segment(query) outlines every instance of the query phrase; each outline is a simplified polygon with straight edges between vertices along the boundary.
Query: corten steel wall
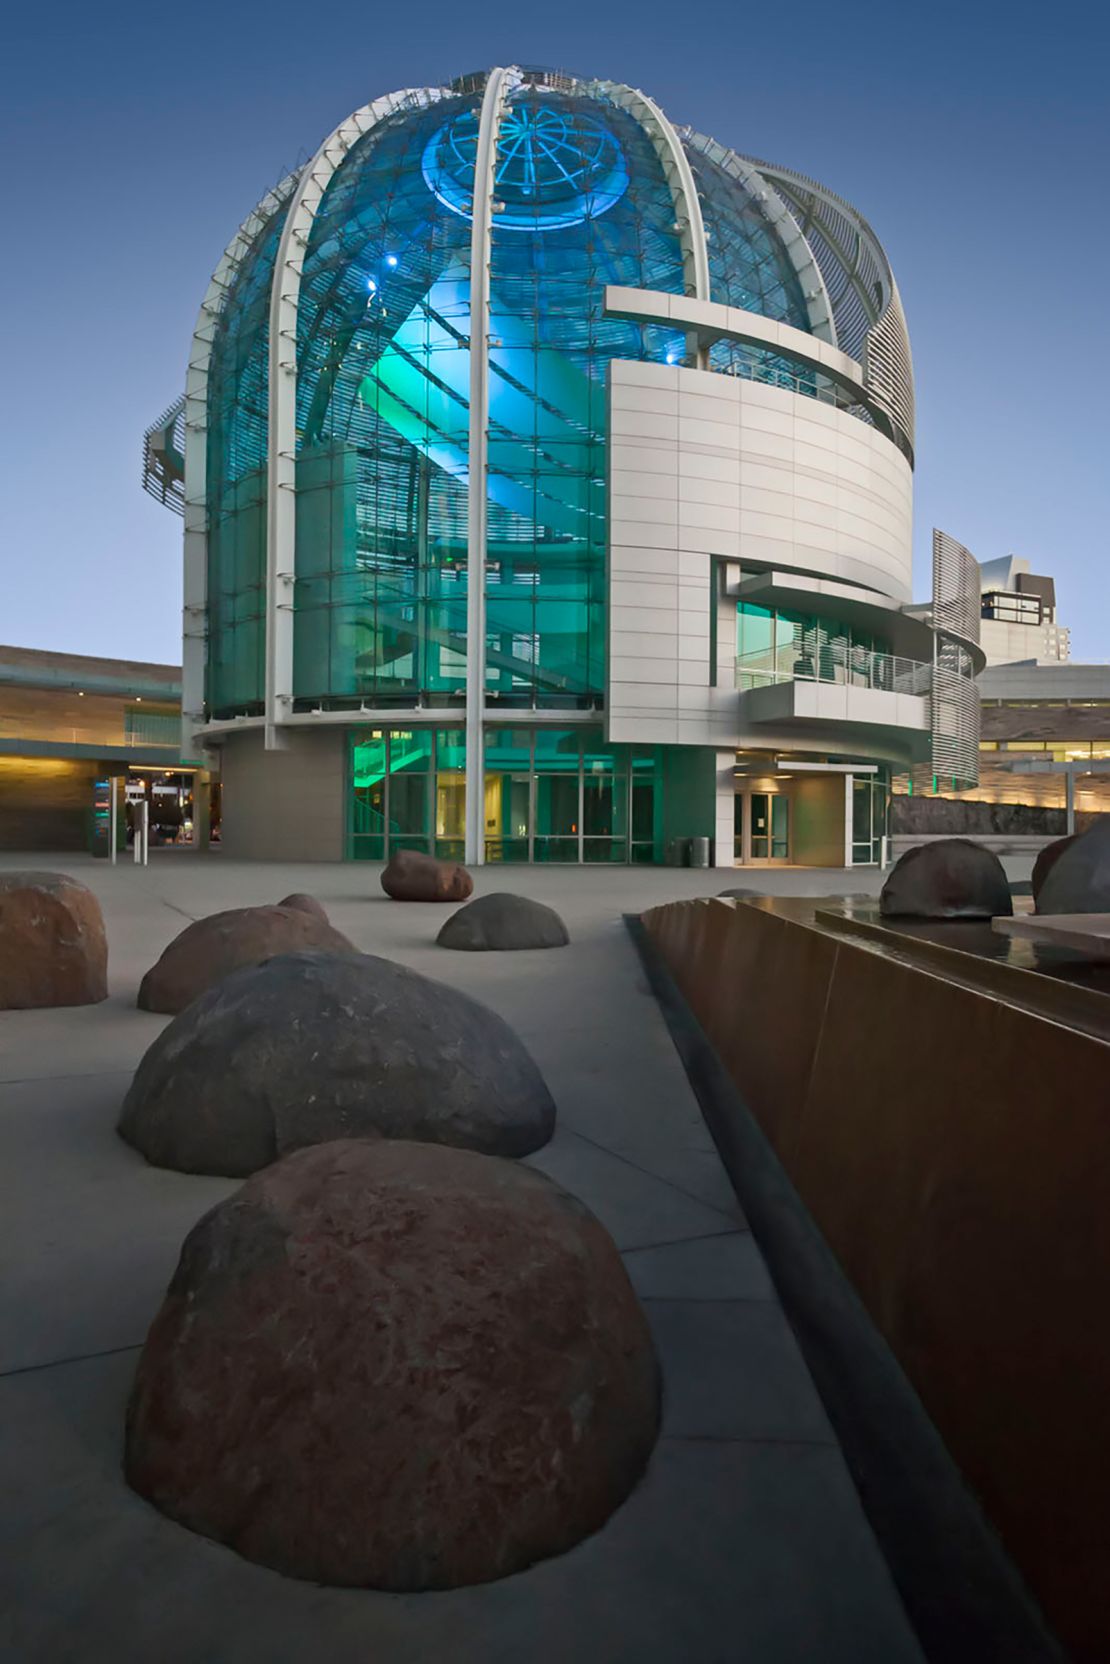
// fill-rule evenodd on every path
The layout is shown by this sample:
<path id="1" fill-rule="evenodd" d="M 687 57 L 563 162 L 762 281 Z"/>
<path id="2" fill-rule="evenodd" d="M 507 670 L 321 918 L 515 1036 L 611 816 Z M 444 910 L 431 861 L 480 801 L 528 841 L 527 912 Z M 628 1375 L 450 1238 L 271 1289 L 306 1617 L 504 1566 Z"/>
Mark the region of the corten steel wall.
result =
<path id="1" fill-rule="evenodd" d="M 874 949 L 755 905 L 706 900 L 671 904 L 646 913 L 644 926 L 818 1225 L 919 1394 L 937 1427 L 1062 1638 L 1081 1661 L 1110 1657 L 1110 1582 L 1104 1574 L 1110 1514 L 1110 1334 L 1102 1316 L 1110 1277 L 1110 1043 Z"/>

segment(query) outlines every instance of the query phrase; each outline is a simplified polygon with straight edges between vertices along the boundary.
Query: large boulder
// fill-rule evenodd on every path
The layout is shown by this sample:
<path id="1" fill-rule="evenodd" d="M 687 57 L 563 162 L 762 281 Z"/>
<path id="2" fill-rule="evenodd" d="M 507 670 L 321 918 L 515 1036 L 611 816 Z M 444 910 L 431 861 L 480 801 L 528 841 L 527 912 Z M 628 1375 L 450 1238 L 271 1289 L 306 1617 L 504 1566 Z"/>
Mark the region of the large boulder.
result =
<path id="1" fill-rule="evenodd" d="M 1013 914 L 1012 900 L 1005 872 L 997 856 L 983 845 L 964 838 L 940 838 L 910 849 L 898 860 L 884 884 L 880 896 L 880 911 L 883 916 L 929 919 L 979 919 Z"/>
<path id="2" fill-rule="evenodd" d="M 533 1059 L 505 1021 L 477 1001 L 391 961 L 372 956 L 299 953 L 235 972 L 197 999 L 157 1036 L 139 1066 L 122 1108 L 118 1131 L 154 1165 L 198 1173 L 246 1176 L 298 1147 L 349 1137 L 420 1139 L 509 1156 L 527 1154 L 548 1142 L 554 1128 L 555 1106 Z"/>
<path id="3" fill-rule="evenodd" d="M 1031 890 L 1035 904 L 1049 874 L 1062 854 L 1075 843 L 1081 834 L 1074 833 L 1043 846 L 1035 858 L 1031 876 Z"/>
<path id="4" fill-rule="evenodd" d="M 1038 914 L 1110 913 L 1110 816 L 1104 816 L 1090 829 L 1068 841 L 1043 879 L 1035 904 Z"/>
<path id="5" fill-rule="evenodd" d="M 301 892 L 294 892 L 282 899 L 277 905 L 283 908 L 291 908 L 305 912 L 326 923 L 328 922 L 328 914 L 318 899 L 309 894 Z"/>
<path id="6" fill-rule="evenodd" d="M 400 850 L 393 855 L 381 874 L 382 888 L 391 899 L 403 901 L 454 902 L 466 900 L 472 893 L 473 879 L 464 866 L 440 861 L 427 854 L 409 850 Z"/>
<path id="7" fill-rule="evenodd" d="M 107 943 L 102 913 L 97 899 L 87 887 L 66 874 L 40 871 L 15 871 L 0 875 L 0 1010 L 95 1004 L 107 998 Z"/>
<path id="8" fill-rule="evenodd" d="M 437 937 L 439 946 L 465 951 L 509 951 L 560 947 L 569 943 L 569 933 L 561 917 L 550 907 L 525 897 L 509 893 L 492 893 L 475 899 L 452 915 L 442 927 Z"/>
<path id="9" fill-rule="evenodd" d="M 171 1518 L 269 1568 L 318 1583 L 403 1591 L 450 1588 L 502 1577 L 568 1548 L 600 1527 L 636 1484 L 653 1447 L 659 1419 L 659 1375 L 647 1324 L 611 1237 L 583 1205 L 541 1174 L 513 1163 L 421 1144 L 344 1141 L 293 1154 L 252 1179 L 194 1226 L 141 1355 L 127 1414 L 125 1472 L 131 1486 Z"/>
<path id="10" fill-rule="evenodd" d="M 352 954 L 356 951 L 348 939 L 330 925 L 326 917 L 287 902 L 276 906 L 250 907 L 219 912 L 192 923 L 173 940 L 141 982 L 137 1004 L 147 1011 L 175 1014 L 235 970 L 260 963 L 277 955 L 305 950 Z"/>

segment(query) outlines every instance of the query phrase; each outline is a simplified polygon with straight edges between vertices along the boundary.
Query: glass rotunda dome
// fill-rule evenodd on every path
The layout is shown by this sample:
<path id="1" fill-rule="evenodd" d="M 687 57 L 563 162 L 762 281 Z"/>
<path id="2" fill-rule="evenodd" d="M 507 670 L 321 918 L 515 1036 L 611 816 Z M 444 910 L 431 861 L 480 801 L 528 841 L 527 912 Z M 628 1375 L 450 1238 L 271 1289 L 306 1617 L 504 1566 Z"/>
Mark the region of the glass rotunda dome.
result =
<path id="1" fill-rule="evenodd" d="M 287 251 L 302 266 L 294 335 L 270 353 L 270 325 L 280 239 L 297 180 L 288 179 L 258 212 L 215 323 L 207 388 L 208 645 L 207 706 L 210 720 L 260 712 L 264 698 L 270 359 L 296 380 L 296 560 L 292 599 L 294 709 L 393 708 L 459 702 L 466 664 L 472 254 L 483 75 L 400 96 L 348 148 L 326 184 L 302 246 Z M 486 693 L 508 710 L 593 706 L 604 695 L 607 367 L 612 358 L 678 364 L 689 346 L 679 331 L 604 315 L 607 285 L 682 294 L 690 287 L 671 171 L 659 133 L 624 89 L 547 72 L 515 70 L 502 113 L 493 168 L 487 340 L 489 398 L 486 524 Z M 812 296 L 803 288 L 796 222 L 770 212 L 760 179 L 710 142 L 688 133 L 681 140 L 704 220 L 711 299 L 808 331 L 813 328 Z M 721 342 L 713 348 L 712 367 L 774 378 L 777 360 L 764 350 Z"/>

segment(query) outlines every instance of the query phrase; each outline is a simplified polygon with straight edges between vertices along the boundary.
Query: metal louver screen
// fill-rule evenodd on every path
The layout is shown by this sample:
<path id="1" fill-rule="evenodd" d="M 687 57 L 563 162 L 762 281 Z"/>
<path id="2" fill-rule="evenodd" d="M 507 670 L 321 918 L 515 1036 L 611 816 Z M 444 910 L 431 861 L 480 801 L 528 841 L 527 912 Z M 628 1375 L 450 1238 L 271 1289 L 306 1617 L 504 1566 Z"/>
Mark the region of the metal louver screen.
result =
<path id="1" fill-rule="evenodd" d="M 980 638 L 980 575 L 978 563 L 968 550 L 949 535 L 933 529 L 933 627 L 941 633 L 946 632 L 977 644 Z"/>
<path id="2" fill-rule="evenodd" d="M 911 356 L 908 334 L 899 296 L 895 288 L 889 307 L 879 321 L 867 332 L 864 363 L 867 382 L 876 399 L 883 405 L 908 443 L 911 455 L 914 440 L 915 406 Z"/>
<path id="3" fill-rule="evenodd" d="M 144 434 L 142 483 L 143 489 L 175 513 L 184 515 L 184 397 L 174 402 Z"/>
<path id="4" fill-rule="evenodd" d="M 935 775 L 967 787 L 978 783 L 980 720 L 980 694 L 973 678 L 964 671 L 944 663 L 944 655 L 952 649 L 941 647 L 932 680 L 932 768 Z"/>
<path id="5" fill-rule="evenodd" d="M 934 774 L 961 786 L 977 785 L 980 736 L 980 695 L 974 679 L 974 665 L 968 644 L 978 644 L 980 629 L 980 576 L 978 563 L 965 547 L 940 530 L 933 530 L 933 595 L 932 618 L 936 639 L 932 692 L 932 761 Z"/>

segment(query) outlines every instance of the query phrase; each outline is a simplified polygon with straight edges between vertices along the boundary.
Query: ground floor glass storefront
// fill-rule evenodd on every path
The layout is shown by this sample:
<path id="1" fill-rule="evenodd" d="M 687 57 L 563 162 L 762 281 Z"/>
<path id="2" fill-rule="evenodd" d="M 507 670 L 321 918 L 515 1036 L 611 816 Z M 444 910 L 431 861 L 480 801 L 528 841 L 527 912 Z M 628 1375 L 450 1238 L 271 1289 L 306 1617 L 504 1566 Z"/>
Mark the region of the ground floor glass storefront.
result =
<path id="1" fill-rule="evenodd" d="M 662 811 L 659 748 L 605 745 L 601 728 L 495 728 L 486 732 L 484 787 L 485 859 L 488 863 L 651 863 L 662 859 Z M 462 728 L 353 730 L 349 750 L 349 830 L 351 858 L 380 861 L 399 849 L 413 849 L 460 861 L 464 854 L 465 736 Z"/>

